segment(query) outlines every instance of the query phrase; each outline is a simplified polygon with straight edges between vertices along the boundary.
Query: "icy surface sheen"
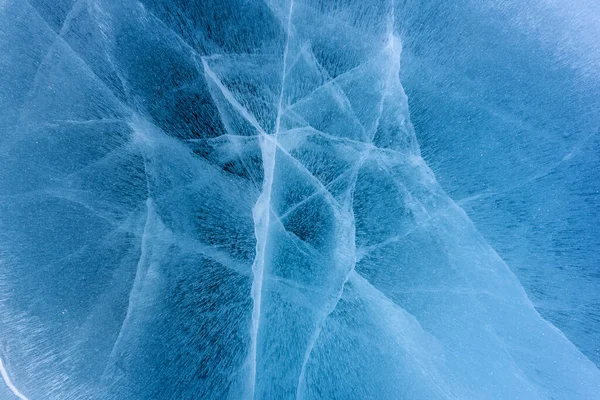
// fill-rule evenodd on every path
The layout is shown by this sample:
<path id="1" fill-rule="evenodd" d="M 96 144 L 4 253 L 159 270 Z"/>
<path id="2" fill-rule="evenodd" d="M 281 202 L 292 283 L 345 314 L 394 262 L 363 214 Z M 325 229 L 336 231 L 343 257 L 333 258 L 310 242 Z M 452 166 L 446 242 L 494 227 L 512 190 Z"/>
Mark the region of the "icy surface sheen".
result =
<path id="1" fill-rule="evenodd" d="M 594 399 L 600 392 L 600 370 L 558 330 L 538 314 L 519 281 L 462 210 L 442 189 L 421 155 L 400 77 L 404 37 L 416 29 L 405 25 L 411 2 L 344 0 L 221 1 L 0 0 L 0 342 L 0 364 L 6 386 L 0 389 L 1 398 L 56 399 Z M 418 48 L 412 41 L 410 78 L 415 80 Z"/>

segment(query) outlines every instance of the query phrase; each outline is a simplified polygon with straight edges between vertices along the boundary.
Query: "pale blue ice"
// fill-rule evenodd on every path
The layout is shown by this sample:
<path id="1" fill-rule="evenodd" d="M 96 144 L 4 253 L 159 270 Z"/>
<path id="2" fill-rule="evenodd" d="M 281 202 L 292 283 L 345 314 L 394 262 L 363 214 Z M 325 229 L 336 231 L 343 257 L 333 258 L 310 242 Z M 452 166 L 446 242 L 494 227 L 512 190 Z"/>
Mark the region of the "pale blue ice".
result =
<path id="1" fill-rule="evenodd" d="M 0 399 L 58 400 L 269 399 L 598 399 L 600 385 L 600 6 L 592 0 L 567 3 L 556 0 L 45 0 L 0 0 L 0 373 Z"/>

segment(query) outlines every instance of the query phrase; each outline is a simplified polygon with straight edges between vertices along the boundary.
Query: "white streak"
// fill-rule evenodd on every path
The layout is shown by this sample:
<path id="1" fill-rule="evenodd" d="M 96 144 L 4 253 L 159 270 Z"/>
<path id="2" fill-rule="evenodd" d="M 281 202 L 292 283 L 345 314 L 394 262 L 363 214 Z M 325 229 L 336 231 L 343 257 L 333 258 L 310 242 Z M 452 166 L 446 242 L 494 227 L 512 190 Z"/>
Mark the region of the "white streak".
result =
<path id="1" fill-rule="evenodd" d="M 279 133 L 284 93 L 287 64 L 287 55 L 289 48 L 289 44 L 293 6 L 293 0 L 290 3 L 287 27 L 287 38 L 283 56 L 283 66 L 281 88 L 275 126 L 274 139 L 272 139 L 262 131 L 260 142 L 264 169 L 264 180 L 263 191 L 254 208 L 255 233 L 257 240 L 256 247 L 257 253 L 253 268 L 254 278 L 252 286 L 252 297 L 254 304 L 252 316 L 251 339 L 251 347 L 249 356 L 250 366 L 250 388 L 251 397 L 255 398 L 258 334 L 260 326 L 262 291 L 267 244 L 269 233 L 271 206 L 271 195 L 273 183 L 277 148 L 278 148 L 277 135 Z M 203 60 L 205 71 L 211 72 Z"/>
<path id="2" fill-rule="evenodd" d="M 4 381 L 6 385 L 11 391 L 17 397 L 22 400 L 29 400 L 26 396 L 21 393 L 18 388 L 15 387 L 10 378 L 3 363 L 3 361 L 1 357 L 0 358 L 0 372 Z"/>

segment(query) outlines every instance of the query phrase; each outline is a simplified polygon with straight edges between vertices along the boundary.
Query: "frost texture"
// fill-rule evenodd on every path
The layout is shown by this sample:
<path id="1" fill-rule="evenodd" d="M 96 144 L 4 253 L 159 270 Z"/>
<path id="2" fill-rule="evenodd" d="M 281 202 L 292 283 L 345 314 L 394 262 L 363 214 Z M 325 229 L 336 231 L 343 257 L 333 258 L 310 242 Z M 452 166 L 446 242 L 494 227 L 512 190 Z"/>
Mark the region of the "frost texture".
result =
<path id="1" fill-rule="evenodd" d="M 34 399 L 401 399 L 593 399 L 600 391 L 600 371 L 557 329 L 538 314 L 518 280 L 461 209 L 442 189 L 421 156 L 401 80 L 402 38 L 414 38 L 406 24 L 410 2 L 318 1 L 204 1 L 200 2 L 76 0 L 1 2 L 0 25 L 2 51 L 0 98 L 0 327 L 2 375 L 8 387 L 0 395 Z M 418 48 L 409 40 L 408 54 L 414 65 Z"/>

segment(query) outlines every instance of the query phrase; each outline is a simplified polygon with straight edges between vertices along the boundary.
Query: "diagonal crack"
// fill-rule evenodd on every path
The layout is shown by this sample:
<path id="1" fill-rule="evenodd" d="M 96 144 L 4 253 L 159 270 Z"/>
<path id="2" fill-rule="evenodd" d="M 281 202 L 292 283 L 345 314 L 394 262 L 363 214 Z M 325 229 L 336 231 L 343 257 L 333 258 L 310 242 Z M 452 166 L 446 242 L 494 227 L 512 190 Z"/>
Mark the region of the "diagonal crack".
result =
<path id="1" fill-rule="evenodd" d="M 291 160 L 298 168 L 301 172 L 305 173 L 310 180 L 317 186 L 319 190 L 323 190 L 329 202 L 339 209 L 342 207 L 322 182 L 309 171 L 302 163 L 279 144 L 277 139 L 280 127 L 280 118 L 284 111 L 281 98 L 276 119 L 275 134 L 269 134 L 264 130 L 254 116 L 236 99 L 234 95 L 222 82 L 210 67 L 203 56 L 202 61 L 206 76 L 215 83 L 225 98 L 243 118 L 245 118 L 257 131 L 261 137 L 261 147 L 268 146 L 273 146 L 273 158 L 275 154 L 275 150 L 279 150 Z M 285 84 L 285 79 L 282 79 L 282 84 Z"/>

